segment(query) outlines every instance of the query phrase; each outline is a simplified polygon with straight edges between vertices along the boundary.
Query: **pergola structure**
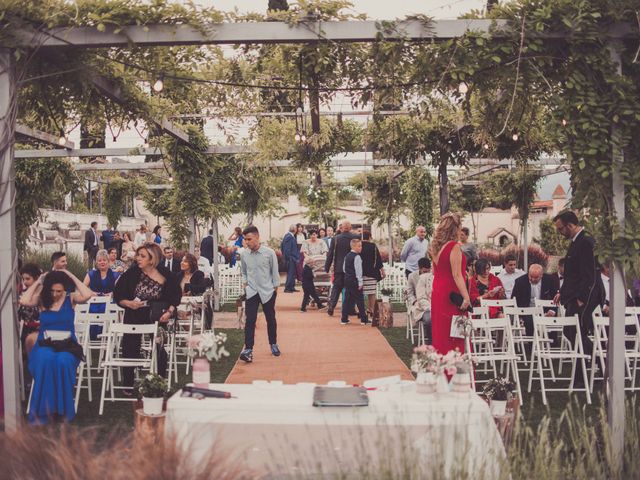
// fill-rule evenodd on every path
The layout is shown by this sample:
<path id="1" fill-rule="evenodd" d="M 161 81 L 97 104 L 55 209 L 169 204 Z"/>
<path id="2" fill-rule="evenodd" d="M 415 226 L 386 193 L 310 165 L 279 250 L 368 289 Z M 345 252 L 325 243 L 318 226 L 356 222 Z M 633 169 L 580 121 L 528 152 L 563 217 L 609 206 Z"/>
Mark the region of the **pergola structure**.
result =
<path id="1" fill-rule="evenodd" d="M 93 27 L 59 28 L 46 31 L 20 31 L 18 37 L 21 47 L 40 45 L 45 49 L 93 48 L 139 46 L 160 46 L 257 43 L 309 43 L 325 41 L 344 42 L 374 42 L 381 38 L 375 21 L 315 22 L 299 25 L 290 25 L 279 22 L 251 22 L 231 24 L 212 24 L 201 30 L 188 25 L 128 26 L 115 31 L 112 26 L 100 31 Z M 16 280 L 17 252 L 15 247 L 14 188 L 14 152 L 12 140 L 16 132 L 17 89 L 13 50 L 0 47 L 0 138 L 3 149 L 0 153 L 0 231 L 4 232 L 4 241 L 0 243 L 0 313 L 2 325 L 2 345 L 5 405 L 5 425 L 8 430 L 16 430 L 22 417 L 18 387 L 18 344 L 16 312 Z M 621 463 L 624 429 L 624 327 L 625 287 L 622 264 L 615 262 L 612 269 L 611 286 L 611 315 L 613 319 L 610 331 L 608 364 L 609 418 L 614 451 Z M 417 19 L 397 23 L 395 33 L 385 33 L 385 38 L 424 41 L 452 39 L 471 31 L 492 32 L 495 38 L 500 35 L 500 28 L 508 24 L 503 20 L 449 20 L 435 21 L 427 27 Z M 612 152 L 614 205 L 618 223 L 624 227 L 624 186 L 619 172 L 624 159 L 622 152 L 617 148 Z M 612 25 L 607 35 L 612 59 L 621 75 L 619 44 L 621 39 L 635 34 L 631 24 Z M 544 38 L 563 38 L 566 33 L 543 33 Z M 73 151 L 66 144 L 59 156 L 67 156 Z M 174 127 L 162 119 L 158 123 L 167 131 Z M 189 141 L 175 129 L 172 134 L 184 141 Z M 33 156 L 42 157 L 44 152 L 37 154 L 24 152 L 24 157 Z M 114 95 L 105 84 L 104 93 Z M 614 140 L 618 133 L 613 129 Z M 93 150 L 91 156 L 99 155 Z"/>

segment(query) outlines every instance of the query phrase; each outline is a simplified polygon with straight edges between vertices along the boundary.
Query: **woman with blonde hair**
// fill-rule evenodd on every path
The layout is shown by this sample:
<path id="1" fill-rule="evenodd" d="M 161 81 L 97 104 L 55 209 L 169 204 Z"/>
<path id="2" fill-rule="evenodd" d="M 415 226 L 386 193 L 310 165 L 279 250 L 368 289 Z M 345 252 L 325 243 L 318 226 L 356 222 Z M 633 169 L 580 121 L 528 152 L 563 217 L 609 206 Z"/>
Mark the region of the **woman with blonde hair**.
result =
<path id="1" fill-rule="evenodd" d="M 439 353 L 445 354 L 449 351 L 458 348 L 462 353 L 464 350 L 464 339 L 450 337 L 451 322 L 454 315 L 459 315 L 470 307 L 470 298 L 466 278 L 466 257 L 462 252 L 458 242 L 461 226 L 460 216 L 451 212 L 443 215 L 436 229 L 430 245 L 429 254 L 432 260 L 434 274 L 433 281 L 431 314 L 432 318 L 432 333 L 433 345 Z"/>

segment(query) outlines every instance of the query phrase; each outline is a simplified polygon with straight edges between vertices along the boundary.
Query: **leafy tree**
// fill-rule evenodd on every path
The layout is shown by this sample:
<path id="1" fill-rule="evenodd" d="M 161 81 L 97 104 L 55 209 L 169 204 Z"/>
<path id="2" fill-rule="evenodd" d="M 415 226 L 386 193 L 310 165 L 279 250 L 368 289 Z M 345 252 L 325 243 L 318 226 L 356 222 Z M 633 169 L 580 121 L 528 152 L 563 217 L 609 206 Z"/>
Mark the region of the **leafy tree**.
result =
<path id="1" fill-rule="evenodd" d="M 124 213 L 125 204 L 127 198 L 132 198 L 137 195 L 142 195 L 146 189 L 144 185 L 138 178 L 134 177 L 128 179 L 124 179 L 119 177 L 115 177 L 106 185 L 103 206 L 109 224 L 116 228 L 120 221 Z"/>
<path id="2" fill-rule="evenodd" d="M 450 207 L 451 211 L 463 213 L 469 213 L 473 226 L 473 235 L 474 241 L 477 241 L 477 231 L 478 213 L 491 202 L 485 197 L 482 187 L 483 177 L 477 179 L 478 184 L 466 184 L 462 182 L 458 182 L 454 181 L 451 185 L 450 192 Z"/>
<path id="3" fill-rule="evenodd" d="M 429 171 L 425 168 L 416 166 L 409 169 L 405 172 L 403 180 L 403 187 L 406 196 L 406 200 L 413 229 L 420 225 L 424 226 L 427 232 L 427 238 L 432 236 L 434 228 L 434 181 Z"/>
<path id="4" fill-rule="evenodd" d="M 540 222 L 540 238 L 538 242 L 543 250 L 547 253 L 551 255 L 564 256 L 566 253 L 569 245 L 569 241 L 559 234 L 551 218 L 547 218 Z"/>

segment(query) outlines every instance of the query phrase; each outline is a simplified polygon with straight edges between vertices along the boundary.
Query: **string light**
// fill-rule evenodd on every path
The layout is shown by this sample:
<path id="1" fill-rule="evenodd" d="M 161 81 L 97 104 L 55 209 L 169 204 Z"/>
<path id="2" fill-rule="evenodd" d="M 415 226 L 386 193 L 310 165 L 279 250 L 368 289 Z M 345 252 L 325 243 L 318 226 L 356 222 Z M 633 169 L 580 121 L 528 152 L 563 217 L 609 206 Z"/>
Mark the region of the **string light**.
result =
<path id="1" fill-rule="evenodd" d="M 160 75 L 156 81 L 153 85 L 153 87 L 152 87 L 155 92 L 160 93 L 163 89 L 164 88 L 163 75 Z"/>
<path id="2" fill-rule="evenodd" d="M 513 141 L 518 141 L 519 137 L 517 133 L 514 133 L 512 136 Z"/>
<path id="3" fill-rule="evenodd" d="M 304 142 L 308 139 L 307 138 L 305 134 L 302 134 L 301 137 L 301 141 Z"/>
<path id="4" fill-rule="evenodd" d="M 483 146 L 484 149 L 487 150 L 489 149 L 489 146 L 486 142 Z"/>
<path id="5" fill-rule="evenodd" d="M 301 137 L 299 133 L 296 133 L 294 139 L 295 137 L 295 141 L 299 142 L 301 141 Z"/>
<path id="6" fill-rule="evenodd" d="M 464 95 L 465 94 L 468 92 L 468 86 L 465 82 L 461 82 L 458 87 L 458 89 L 459 93 Z"/>
<path id="7" fill-rule="evenodd" d="M 562 123 L 563 126 L 566 126 L 567 125 L 567 121 L 566 119 L 562 119 L 561 123 Z"/>
<path id="8" fill-rule="evenodd" d="M 62 133 L 62 130 L 60 136 L 58 140 L 58 144 L 61 146 L 65 146 L 67 142 L 67 139 L 63 131 Z"/>
<path id="9" fill-rule="evenodd" d="M 170 176 L 169 179 L 170 182 L 173 182 L 173 176 Z"/>

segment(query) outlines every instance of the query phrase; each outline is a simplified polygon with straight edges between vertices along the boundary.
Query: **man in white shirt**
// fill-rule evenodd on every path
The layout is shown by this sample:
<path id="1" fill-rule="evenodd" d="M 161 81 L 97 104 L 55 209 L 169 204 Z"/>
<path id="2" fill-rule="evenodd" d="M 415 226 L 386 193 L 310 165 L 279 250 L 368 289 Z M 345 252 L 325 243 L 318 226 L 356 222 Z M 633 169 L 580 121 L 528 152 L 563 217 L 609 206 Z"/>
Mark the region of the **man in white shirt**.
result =
<path id="1" fill-rule="evenodd" d="M 326 229 L 326 236 L 322 239 L 325 243 L 327 246 L 327 250 L 330 250 L 332 245 L 334 235 L 334 231 L 333 227 L 329 226 Z"/>
<path id="2" fill-rule="evenodd" d="M 421 258 L 426 257 L 429 243 L 426 239 L 426 229 L 423 225 L 416 228 L 416 235 L 408 239 L 403 247 L 400 257 L 402 262 L 405 262 L 405 273 L 407 277 L 413 272 L 418 271 L 418 260 Z"/>
<path id="3" fill-rule="evenodd" d="M 198 269 L 203 272 L 206 278 L 209 278 L 211 273 L 211 267 L 207 258 L 201 255 L 200 247 L 195 246 L 194 251 L 194 255 L 198 262 Z"/>
<path id="4" fill-rule="evenodd" d="M 522 276 L 525 272 L 517 268 L 517 261 L 515 256 L 511 255 L 506 255 L 504 262 L 504 269 L 498 276 L 504 288 L 506 298 L 511 298 L 514 286 L 516 279 Z"/>
<path id="5" fill-rule="evenodd" d="M 142 245 L 147 242 L 147 238 L 146 234 L 147 230 L 146 225 L 142 224 L 139 229 L 136 233 L 134 237 L 134 243 L 136 248 Z"/>

